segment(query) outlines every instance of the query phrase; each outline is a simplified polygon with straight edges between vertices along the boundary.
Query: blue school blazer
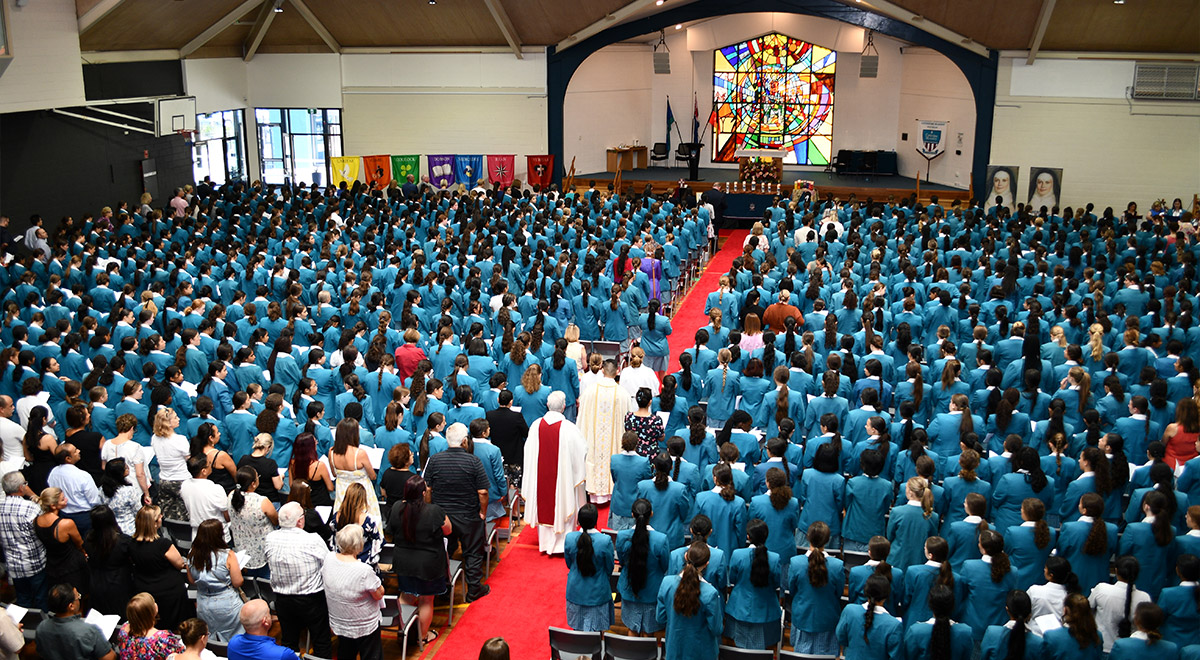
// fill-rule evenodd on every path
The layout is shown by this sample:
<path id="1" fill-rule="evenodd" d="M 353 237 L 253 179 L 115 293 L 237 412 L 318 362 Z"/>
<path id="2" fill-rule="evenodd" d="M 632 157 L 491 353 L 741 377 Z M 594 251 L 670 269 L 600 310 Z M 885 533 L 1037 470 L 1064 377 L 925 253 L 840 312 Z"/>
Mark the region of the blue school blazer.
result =
<path id="1" fill-rule="evenodd" d="M 866 608 L 862 605 L 850 604 L 843 609 L 835 631 L 838 642 L 844 649 L 844 657 L 848 660 L 900 660 L 903 656 L 903 627 L 900 620 L 885 611 L 875 613 L 869 631 L 865 627 Z"/>
<path id="2" fill-rule="evenodd" d="M 605 534 L 593 531 L 587 532 L 592 542 L 594 550 L 593 560 L 595 571 L 591 576 L 584 576 L 577 563 L 577 557 L 579 540 L 584 531 L 570 532 L 566 538 L 564 548 L 565 560 L 569 570 L 565 595 L 567 601 L 578 605 L 589 606 L 603 605 L 612 602 L 610 578 L 614 565 L 614 554 L 612 540 Z"/>
<path id="3" fill-rule="evenodd" d="M 1141 564 L 1141 570 L 1135 583 L 1137 588 L 1147 592 L 1152 599 L 1157 599 L 1160 591 L 1168 585 L 1173 572 L 1175 545 L 1174 539 L 1164 546 L 1159 546 L 1156 541 L 1150 523 L 1138 522 L 1126 526 L 1120 540 L 1119 555 L 1130 554 L 1136 556 Z"/>
<path id="4" fill-rule="evenodd" d="M 656 614 L 659 623 L 665 626 L 666 643 L 665 660 L 695 660 L 703 658 L 716 658 L 724 622 L 722 601 L 717 589 L 705 581 L 700 582 L 700 609 L 695 615 L 685 616 L 675 611 L 674 600 L 681 578 L 677 574 L 664 578 L 657 597 Z"/>
<path id="5" fill-rule="evenodd" d="M 1014 571 L 1017 575 L 1017 588 L 1024 590 L 1035 584 L 1044 582 L 1044 569 L 1046 561 L 1055 547 L 1058 532 L 1053 528 L 1049 528 L 1049 539 L 1045 547 L 1039 548 L 1035 541 L 1035 527 L 1023 525 L 1008 528 L 1003 532 L 1005 543 L 1005 551 L 1009 555 Z"/>
<path id="6" fill-rule="evenodd" d="M 1084 595 L 1089 595 L 1091 590 L 1098 584 L 1107 582 L 1109 578 L 1109 559 L 1118 549 L 1118 540 L 1117 525 L 1104 522 L 1107 538 L 1107 548 L 1097 555 L 1087 555 L 1083 550 L 1092 527 L 1092 521 L 1078 520 L 1063 524 L 1059 532 L 1057 547 L 1057 554 L 1067 559 L 1079 579 L 1081 590 Z"/>
<path id="7" fill-rule="evenodd" d="M 779 555 L 768 550 L 768 577 L 766 585 L 759 587 L 753 585 L 750 578 L 754 557 L 757 550 L 753 548 L 742 548 L 732 552 L 729 570 L 729 581 L 732 586 L 726 608 L 726 614 L 735 620 L 747 623 L 760 623 L 779 622 L 781 613 L 778 592 L 781 580 L 781 561 Z"/>
<path id="8" fill-rule="evenodd" d="M 1053 629 L 1044 633 L 1043 640 L 1045 657 L 1054 660 L 1100 660 L 1103 656 L 1103 648 L 1102 643 L 1094 643 L 1081 649 L 1078 642 L 1070 633 L 1067 627 Z"/>
<path id="9" fill-rule="evenodd" d="M 1161 640 L 1152 644 L 1147 641 L 1130 637 L 1116 640 L 1109 654 L 1109 660 L 1177 660 L 1180 656 L 1179 649 L 1177 645 L 1169 641 Z"/>
<path id="10" fill-rule="evenodd" d="M 791 606 L 792 622 L 793 626 L 806 633 L 827 633 L 835 630 L 842 606 L 840 600 L 844 589 L 845 579 L 843 560 L 826 555 L 827 582 L 818 588 L 811 584 L 809 577 L 810 556 L 803 554 L 793 557 L 789 566 L 787 587 L 792 596 Z"/>
<path id="11" fill-rule="evenodd" d="M 922 622 L 911 625 L 904 637 L 905 656 L 906 660 L 970 660 L 975 649 L 970 627 L 962 623 L 953 623 L 951 627 L 951 653 L 949 658 L 933 658 L 931 654 L 931 640 L 934 624 Z M 912 616 L 911 609 L 908 616 Z"/>
<path id="12" fill-rule="evenodd" d="M 966 561 L 961 572 L 961 576 L 965 591 L 964 598 L 966 605 L 964 613 L 964 622 L 971 626 L 974 636 L 977 640 L 982 639 L 989 626 L 1000 626 L 1008 620 L 1005 604 L 1008 592 L 1016 588 L 1016 566 L 1011 570 L 998 582 L 992 582 L 991 565 L 980 559 Z M 1037 657 L 1027 653 L 1026 658 Z"/>
<path id="13" fill-rule="evenodd" d="M 647 556 L 647 569 L 646 580 L 640 589 L 635 589 L 631 582 L 628 568 L 635 529 L 627 529 L 618 532 L 615 547 L 616 555 L 623 567 L 618 583 L 618 590 L 623 601 L 643 603 L 653 603 L 667 571 L 670 554 L 666 537 L 663 533 L 653 529 L 649 530 L 649 550 Z"/>
<path id="14" fill-rule="evenodd" d="M 903 504 L 893 508 L 888 522 L 886 536 L 892 544 L 889 561 L 892 565 L 905 569 L 913 565 L 924 563 L 924 544 L 928 538 L 937 534 L 939 519 L 937 513 L 931 513 L 927 518 L 922 507 L 908 504 Z"/>
<path id="15" fill-rule="evenodd" d="M 1008 648 L 1008 641 L 1011 631 L 1003 625 L 997 624 L 988 626 L 980 644 L 980 660 L 1003 660 L 1007 658 Z M 1042 638 L 1032 632 L 1027 631 L 1025 652 L 1022 660 L 1044 660 L 1044 646 Z"/>

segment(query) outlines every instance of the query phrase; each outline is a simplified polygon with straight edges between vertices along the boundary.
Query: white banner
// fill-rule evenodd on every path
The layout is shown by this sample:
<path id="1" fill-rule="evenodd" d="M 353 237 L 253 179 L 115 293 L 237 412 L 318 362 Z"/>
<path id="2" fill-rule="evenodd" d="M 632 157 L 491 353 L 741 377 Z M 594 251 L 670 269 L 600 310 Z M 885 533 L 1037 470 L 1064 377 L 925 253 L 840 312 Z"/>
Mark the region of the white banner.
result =
<path id="1" fill-rule="evenodd" d="M 944 153 L 948 132 L 948 121 L 922 120 L 917 120 L 918 151 L 929 160 Z"/>

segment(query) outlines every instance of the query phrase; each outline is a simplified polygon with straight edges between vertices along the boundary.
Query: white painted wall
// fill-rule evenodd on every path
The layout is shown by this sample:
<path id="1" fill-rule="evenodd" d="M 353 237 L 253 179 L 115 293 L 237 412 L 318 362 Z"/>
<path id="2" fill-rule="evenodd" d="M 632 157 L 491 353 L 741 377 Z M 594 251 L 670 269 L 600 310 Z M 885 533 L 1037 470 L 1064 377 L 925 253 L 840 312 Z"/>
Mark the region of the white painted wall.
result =
<path id="1" fill-rule="evenodd" d="M 671 131 L 670 142 L 673 150 L 680 141 L 691 141 L 695 94 L 703 131 L 702 166 L 735 169 L 736 164 L 713 163 L 711 130 L 705 125 L 712 108 L 713 50 L 774 31 L 838 50 L 838 72 L 835 85 L 834 149 L 897 149 L 897 120 L 900 111 L 902 58 L 898 41 L 876 35 L 874 42 L 880 54 L 879 76 L 874 79 L 859 79 L 859 61 L 865 38 L 865 30 L 829 19 L 778 13 L 732 15 L 709 20 L 683 30 L 667 30 L 666 43 L 671 55 L 671 74 L 652 73 L 651 48 L 618 43 L 593 54 L 571 80 L 566 111 L 567 159 L 574 155 L 582 172 L 605 170 L 605 148 L 635 139 L 648 146 L 666 139 L 666 108 L 668 96 L 680 132 Z M 611 102 L 584 102 L 583 98 L 620 91 L 620 95 Z M 650 86 L 647 105 L 637 105 L 644 98 L 647 78 Z M 633 56 L 630 49 L 642 49 L 640 57 Z M 801 170 L 814 168 L 791 166 Z"/>
<path id="2" fill-rule="evenodd" d="M 897 134 L 897 147 L 900 175 L 914 177 L 920 171 L 922 180 L 965 189 L 970 186 L 976 113 L 973 94 L 965 77 L 951 61 L 936 51 L 924 48 L 904 47 Z M 919 135 L 916 131 L 916 120 L 947 120 L 949 134 L 944 152 L 929 164 L 927 177 L 927 160 L 917 152 Z M 907 142 L 900 139 L 905 132 L 908 136 Z"/>
<path id="3" fill-rule="evenodd" d="M 1019 166 L 1021 191 L 1025 191 L 1030 167 L 1063 167 L 1062 206 L 1091 202 L 1101 209 L 1110 205 L 1119 211 L 1130 201 L 1137 201 L 1140 208 L 1148 208 L 1153 199 L 1181 197 L 1186 203 L 1200 188 L 1200 103 L 1125 101 L 1124 88 L 1133 84 L 1133 62 L 1039 60 L 1027 67 L 1023 59 L 1004 59 L 1000 61 L 991 162 Z"/>
<path id="4" fill-rule="evenodd" d="M 85 100 L 75 4 L 73 0 L 36 0 L 21 8 L 6 0 L 10 22 L 9 39 L 12 45 L 13 60 L 0 77 L 0 113 L 15 112 L 81 105 Z"/>
<path id="5" fill-rule="evenodd" d="M 660 134 L 665 123 L 665 109 L 657 115 L 651 111 L 653 91 L 651 46 L 636 44 L 615 44 L 597 52 L 584 61 L 570 82 L 564 102 L 564 164 L 568 169 L 571 159 L 575 159 L 577 173 L 606 171 L 606 150 L 614 146 L 639 142 L 644 145 L 652 144 L 651 135 Z M 680 120 L 690 120 L 690 94 L 686 112 L 678 106 L 674 106 Z"/>
<path id="6" fill-rule="evenodd" d="M 188 94 L 196 97 L 196 110 L 201 114 L 248 107 L 248 91 L 245 62 L 239 58 L 183 59 L 183 70 L 185 89 Z"/>

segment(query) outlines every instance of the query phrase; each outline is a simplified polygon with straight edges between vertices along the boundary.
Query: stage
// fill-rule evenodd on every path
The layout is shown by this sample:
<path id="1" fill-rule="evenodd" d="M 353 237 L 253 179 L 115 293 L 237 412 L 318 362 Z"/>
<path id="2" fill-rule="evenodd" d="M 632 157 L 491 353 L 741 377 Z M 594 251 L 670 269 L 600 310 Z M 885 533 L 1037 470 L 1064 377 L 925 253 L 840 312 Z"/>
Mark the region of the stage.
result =
<path id="1" fill-rule="evenodd" d="M 785 168 L 783 175 L 783 195 L 790 196 L 792 187 L 797 180 L 811 181 L 816 185 L 819 196 L 823 198 L 829 193 L 844 201 L 853 193 L 860 199 L 871 197 L 876 200 L 885 200 L 891 195 L 899 198 L 919 193 L 921 201 L 927 201 L 931 195 L 938 195 L 939 201 L 947 203 L 957 200 L 968 201 L 969 191 L 900 176 L 854 175 L 820 171 L 789 170 Z M 679 180 L 688 177 L 687 167 L 651 167 L 629 170 L 621 173 L 622 188 L 639 192 L 649 183 L 657 194 L 664 193 L 675 188 Z M 738 176 L 735 169 L 703 167 L 698 170 L 699 179 L 689 181 L 690 187 L 698 193 L 709 190 L 714 182 L 728 185 Z M 588 174 L 577 174 L 574 179 L 576 187 L 587 188 L 593 180 L 601 190 L 615 180 L 616 172 L 597 172 Z M 762 207 L 757 203 L 755 211 Z"/>

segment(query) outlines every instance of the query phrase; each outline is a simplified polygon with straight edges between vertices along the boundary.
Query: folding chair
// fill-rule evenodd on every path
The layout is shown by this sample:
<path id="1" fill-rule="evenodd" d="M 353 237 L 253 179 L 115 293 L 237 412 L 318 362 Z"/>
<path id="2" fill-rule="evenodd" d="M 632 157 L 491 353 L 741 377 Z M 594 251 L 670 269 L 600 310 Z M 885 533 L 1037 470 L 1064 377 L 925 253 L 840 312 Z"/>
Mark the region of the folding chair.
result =
<path id="1" fill-rule="evenodd" d="M 163 525 L 172 541 L 185 556 L 190 549 L 192 542 L 192 528 L 189 522 L 164 518 Z"/>
<path id="2" fill-rule="evenodd" d="M 221 642 L 210 639 L 207 644 L 206 648 L 213 653 L 216 657 L 223 658 L 227 657 L 228 646 L 228 642 Z"/>
<path id="3" fill-rule="evenodd" d="M 607 632 L 604 636 L 604 660 L 658 660 L 661 656 L 661 650 L 657 639 L 653 637 L 636 637 L 619 635 Z"/>
<path id="4" fill-rule="evenodd" d="M 761 660 L 767 658 L 774 659 L 774 652 L 769 650 L 743 649 L 724 645 L 719 646 L 718 660 Z"/>
<path id="5" fill-rule="evenodd" d="M 520 505 L 521 499 L 519 489 L 510 486 L 508 490 L 508 499 L 509 503 L 508 518 L 509 523 L 508 527 L 499 529 L 499 539 L 506 541 L 511 539 L 513 531 L 517 523 L 521 519 L 520 512 Z"/>
<path id="6" fill-rule="evenodd" d="M 34 608 L 29 608 L 22 620 L 16 623 L 24 624 L 23 631 L 23 636 L 27 643 L 35 640 L 37 627 L 43 621 L 50 617 L 44 611 Z"/>
<path id="7" fill-rule="evenodd" d="M 601 633 L 577 631 L 552 626 L 548 628 L 552 660 L 580 660 L 584 658 L 591 658 L 591 660 L 602 660 L 603 640 Z"/>
<path id="8" fill-rule="evenodd" d="M 402 602 L 396 596 L 384 595 L 383 606 L 381 610 L 381 627 L 389 628 L 394 625 L 398 627 L 398 637 L 402 647 L 401 658 L 407 658 L 407 649 L 408 637 L 414 629 L 419 631 L 418 611 L 416 607 L 407 605 Z"/>
<path id="9" fill-rule="evenodd" d="M 845 570 L 849 571 L 849 569 L 859 566 L 865 565 L 870 559 L 869 554 L 865 552 L 849 551 L 842 551 L 843 559 Z"/>
<path id="10" fill-rule="evenodd" d="M 256 597 L 263 600 L 268 604 L 271 611 L 274 612 L 276 608 L 276 597 L 269 579 L 258 577 L 253 577 L 249 581 L 256 593 Z"/>
<path id="11" fill-rule="evenodd" d="M 495 521 L 486 523 L 485 528 L 485 578 L 490 576 L 492 554 L 495 547 L 499 541 L 499 534 Z"/>
<path id="12" fill-rule="evenodd" d="M 466 592 L 465 573 L 461 560 L 449 560 L 449 568 L 451 576 L 450 603 L 450 610 L 448 616 L 448 625 L 452 626 L 454 621 L 455 594 L 459 584 L 461 584 L 463 592 L 463 600 L 466 601 Z"/>
<path id="13" fill-rule="evenodd" d="M 792 651 L 783 651 L 781 650 L 779 654 L 779 660 L 835 660 L 839 656 L 833 655 L 807 654 Z"/>
<path id="14" fill-rule="evenodd" d="M 384 543 L 381 547 L 378 563 L 382 569 L 383 566 L 392 567 L 394 561 L 395 545 L 392 543 Z"/>
<path id="15" fill-rule="evenodd" d="M 621 353 L 621 343 L 614 341 L 605 341 L 597 340 L 592 342 L 591 352 L 599 354 L 605 359 L 617 359 Z"/>

